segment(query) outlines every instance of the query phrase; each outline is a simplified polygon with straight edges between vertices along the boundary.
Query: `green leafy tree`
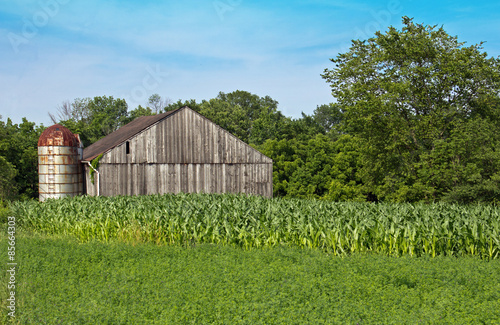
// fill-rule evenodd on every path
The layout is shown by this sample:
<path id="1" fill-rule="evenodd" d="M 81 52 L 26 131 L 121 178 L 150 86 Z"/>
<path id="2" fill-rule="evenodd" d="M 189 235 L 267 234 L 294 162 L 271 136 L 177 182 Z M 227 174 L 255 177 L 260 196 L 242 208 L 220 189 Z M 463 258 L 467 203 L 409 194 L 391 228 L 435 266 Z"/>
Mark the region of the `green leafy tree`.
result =
<path id="1" fill-rule="evenodd" d="M 15 168 L 4 156 L 0 156 L 0 202 L 3 200 L 10 200 L 14 198 L 16 194 L 16 185 L 15 178 L 17 174 L 17 170 Z"/>
<path id="2" fill-rule="evenodd" d="M 260 97 L 258 95 L 252 94 L 246 91 L 237 90 L 229 93 L 220 92 L 216 98 L 221 101 L 228 103 L 232 107 L 240 107 L 249 121 L 253 121 L 260 117 L 262 113 L 262 108 L 266 108 L 266 113 L 270 114 L 276 112 L 277 108 L 278 102 L 269 97 L 270 96 Z"/>
<path id="3" fill-rule="evenodd" d="M 101 138 L 113 132 L 130 120 L 128 116 L 128 105 L 124 99 L 115 99 L 111 96 L 97 96 L 93 98 L 75 99 L 73 103 L 65 102 L 58 109 L 58 116 L 49 115 L 54 123 L 59 123 L 67 127 L 74 133 L 79 133 L 85 147 L 95 142 Z"/>
<path id="4" fill-rule="evenodd" d="M 318 134 L 313 138 L 304 142 L 302 159 L 304 163 L 290 176 L 290 183 L 288 189 L 288 195 L 293 197 L 312 198 L 321 198 L 328 192 L 328 186 L 332 180 L 331 173 L 336 152 L 334 144 L 326 135 Z"/>
<path id="5" fill-rule="evenodd" d="M 278 102 L 268 96 L 260 97 L 245 91 L 238 90 L 230 93 L 226 93 L 220 92 L 217 97 L 201 103 L 199 110 L 200 113 L 236 136 L 244 142 L 260 145 L 266 140 L 279 138 L 281 130 L 288 121 L 277 108 Z"/>
<path id="6" fill-rule="evenodd" d="M 187 106 L 194 110 L 198 112 L 200 112 L 201 108 L 201 104 L 197 103 L 195 99 L 186 100 L 183 102 L 180 98 L 177 102 L 173 102 L 167 105 L 164 109 L 165 112 L 181 108 L 185 106 Z"/>
<path id="7" fill-rule="evenodd" d="M 168 111 L 187 106 L 200 113 L 230 132 L 245 142 L 260 146 L 267 140 L 271 139 L 280 140 L 285 139 L 290 140 L 298 138 L 301 141 L 307 141 L 315 137 L 319 133 L 323 133 L 324 128 L 318 122 L 321 118 L 302 114 L 301 118 L 297 119 L 293 119 L 286 117 L 277 109 L 278 102 L 267 96 L 263 97 L 244 91 L 238 90 L 230 93 L 226 93 L 220 92 L 216 98 L 205 100 L 199 103 L 192 99 L 184 102 L 180 100 L 167 106 L 164 111 Z"/>
<path id="8" fill-rule="evenodd" d="M 332 166 L 330 173 L 331 181 L 327 186 L 328 192 L 322 198 L 334 201 L 366 201 L 368 198 L 365 188 L 359 174 L 360 167 L 362 166 L 362 161 L 360 157 L 360 150 L 361 144 L 359 138 L 344 134 L 339 137 L 334 143 L 335 153 L 333 157 Z"/>
<path id="9" fill-rule="evenodd" d="M 436 143 L 435 149 L 423 157 L 422 162 L 429 167 L 421 171 L 427 173 L 420 177 L 429 183 L 438 184 L 438 193 L 445 201 L 466 203 L 477 202 L 500 202 L 500 129 L 498 121 L 478 117 L 468 121 L 461 121 L 456 123 L 448 139 Z M 438 173 L 428 174 L 428 172 L 438 169 Z M 430 169 L 430 165 L 437 166 Z"/>
<path id="10" fill-rule="evenodd" d="M 323 134 L 318 134 L 312 138 L 301 141 L 297 139 L 268 140 L 262 145 L 257 148 L 273 159 L 273 184 L 274 196 L 308 198 L 322 198 L 337 201 L 363 201 L 367 198 L 363 185 L 358 175 L 358 171 L 360 163 L 359 152 L 359 140 L 345 134 L 336 141 Z"/>
<path id="11" fill-rule="evenodd" d="M 155 115 L 155 114 L 150 107 L 147 107 L 145 108 L 140 105 L 138 107 L 128 112 L 128 114 L 127 118 L 125 118 L 123 123 L 126 124 L 134 120 L 139 117 L 144 116 L 150 116 Z"/>
<path id="12" fill-rule="evenodd" d="M 478 174 L 482 181 L 463 179 L 463 168 L 480 165 L 489 159 L 471 152 L 457 160 L 457 154 L 451 149 L 462 140 L 465 130 L 472 132 L 468 139 L 474 138 L 477 133 L 471 126 L 487 121 L 494 124 L 499 122 L 494 110 L 499 108 L 490 104 L 498 100 L 500 77 L 500 59 L 487 57 L 480 44 L 467 47 L 455 37 L 449 35 L 441 28 L 416 24 L 409 17 L 403 17 L 403 27 L 401 31 L 391 26 L 386 33 L 378 32 L 371 39 L 353 41 L 350 50 L 330 60 L 337 66 L 332 69 L 325 69 L 323 76 L 331 85 L 333 94 L 343 111 L 343 131 L 363 140 L 360 149 L 364 163 L 360 173 L 366 186 L 381 199 L 396 201 L 434 201 L 453 190 L 453 182 L 457 180 L 456 186 L 495 180 L 498 169 Z M 497 138 L 490 129 L 491 142 L 476 143 L 481 148 L 489 147 L 492 155 L 496 155 L 498 146 Z M 462 166 L 453 169 L 453 164 Z"/>
<path id="13" fill-rule="evenodd" d="M 321 126 L 313 116 L 307 115 L 302 112 L 302 117 L 298 119 L 294 119 L 288 124 L 289 132 L 288 137 L 296 138 L 302 141 L 307 141 L 314 138 L 318 134 L 324 134 L 324 131 Z"/>
<path id="14" fill-rule="evenodd" d="M 15 124 L 8 118 L 6 123 L 0 120 L 0 190 L 3 197 L 8 199 L 17 198 L 25 199 L 38 197 L 38 174 L 37 170 L 38 154 L 37 149 L 38 139 L 44 128 L 43 126 L 36 126 L 34 122 L 30 122 L 24 117 L 21 124 Z"/>
<path id="15" fill-rule="evenodd" d="M 92 143 L 105 136 L 117 130 L 122 125 L 126 124 L 128 105 L 124 99 L 115 99 L 111 96 L 98 96 L 90 100 L 89 103 L 88 108 L 90 112 L 90 116 L 91 120 L 88 127 L 96 133 L 89 135 L 89 138 Z"/>
<path id="16" fill-rule="evenodd" d="M 295 139 L 285 140 L 269 139 L 257 148 L 264 154 L 273 159 L 273 195 L 276 197 L 284 197 L 289 196 L 289 187 L 291 182 L 291 178 L 304 164 L 305 153 L 303 144 Z"/>
<path id="17" fill-rule="evenodd" d="M 231 133 L 235 135 L 243 141 L 248 142 L 251 121 L 247 117 L 242 107 L 237 105 L 235 106 L 228 102 L 217 98 L 202 102 L 200 113 Z"/>
<path id="18" fill-rule="evenodd" d="M 343 119 L 343 113 L 339 105 L 335 103 L 330 103 L 319 106 L 314 110 L 313 114 L 313 118 L 316 123 L 321 129 L 321 133 L 325 134 L 329 134 L 333 138 L 339 137 L 340 131 L 340 126 Z"/>

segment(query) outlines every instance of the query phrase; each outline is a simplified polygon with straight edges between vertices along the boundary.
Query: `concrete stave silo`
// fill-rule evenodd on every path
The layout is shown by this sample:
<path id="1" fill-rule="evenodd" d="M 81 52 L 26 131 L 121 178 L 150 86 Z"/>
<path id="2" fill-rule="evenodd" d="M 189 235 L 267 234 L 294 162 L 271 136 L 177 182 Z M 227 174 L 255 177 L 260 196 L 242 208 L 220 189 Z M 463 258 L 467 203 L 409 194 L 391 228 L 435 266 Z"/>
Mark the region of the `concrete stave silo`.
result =
<path id="1" fill-rule="evenodd" d="M 78 135 L 75 135 L 64 126 L 57 124 L 46 129 L 39 138 L 38 145 L 39 196 L 39 200 L 44 201 L 50 198 L 58 198 L 82 194 L 83 187 L 81 161 L 82 157 L 82 145 Z"/>

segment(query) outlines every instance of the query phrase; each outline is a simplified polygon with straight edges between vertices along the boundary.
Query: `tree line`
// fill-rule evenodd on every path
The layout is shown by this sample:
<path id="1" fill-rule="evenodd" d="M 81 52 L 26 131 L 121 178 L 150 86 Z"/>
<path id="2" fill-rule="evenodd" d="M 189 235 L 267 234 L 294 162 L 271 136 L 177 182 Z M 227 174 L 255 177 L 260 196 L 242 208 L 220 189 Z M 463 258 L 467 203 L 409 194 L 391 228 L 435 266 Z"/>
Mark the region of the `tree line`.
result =
<path id="1" fill-rule="evenodd" d="M 488 57 L 480 44 L 468 46 L 446 33 L 442 27 L 418 24 L 404 16 L 402 30 L 391 27 L 385 32 L 378 32 L 369 40 L 354 40 L 349 50 L 332 59 L 334 67 L 325 69 L 322 77 L 330 84 L 335 102 L 318 106 L 311 115 L 304 114 L 296 119 L 284 116 L 278 108 L 278 102 L 268 96 L 263 97 L 240 90 L 229 93 L 220 92 L 215 98 L 199 102 L 192 100 L 171 102 L 154 93 L 146 106 L 129 110 L 125 100 L 104 96 L 80 99 L 63 103 L 51 117 L 53 122 L 62 124 L 81 136 L 83 143 L 87 146 L 140 116 L 151 115 L 187 106 L 195 110 L 273 159 L 274 163 L 274 196 L 323 199 L 341 201 L 435 202 L 440 201 L 466 203 L 480 202 L 497 203 L 500 199 L 500 58 Z M 17 126 L 9 120 L 0 123 L 0 195 L 4 198 L 33 198 L 37 196 L 36 142 L 44 127 L 25 120 Z"/>

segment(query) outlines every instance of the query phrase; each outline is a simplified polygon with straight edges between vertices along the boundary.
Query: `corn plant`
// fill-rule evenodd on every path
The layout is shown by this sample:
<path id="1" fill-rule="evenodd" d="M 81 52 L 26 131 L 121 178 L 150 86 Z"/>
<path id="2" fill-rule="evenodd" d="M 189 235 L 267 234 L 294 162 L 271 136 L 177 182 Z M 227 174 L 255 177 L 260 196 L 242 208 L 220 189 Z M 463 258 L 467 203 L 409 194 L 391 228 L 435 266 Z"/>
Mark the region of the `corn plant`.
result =
<path id="1" fill-rule="evenodd" d="M 179 194 L 170 195 L 99 197 L 84 196 L 47 201 L 43 203 L 33 201 L 12 203 L 10 208 L 21 228 L 40 234 L 73 236 L 84 242 L 94 240 L 104 241 L 117 240 L 135 243 L 140 242 L 150 242 L 160 245 L 209 243 L 238 246 L 248 249 L 255 247 L 272 247 L 283 245 L 322 249 L 340 255 L 362 252 L 371 252 L 389 255 L 432 256 L 442 255 L 453 256 L 473 255 L 488 259 L 498 258 L 500 251 L 500 209 L 494 206 L 480 205 L 467 206 L 444 204 L 393 204 L 341 203 L 313 200 L 283 199 L 267 199 L 257 196 L 205 194 Z"/>

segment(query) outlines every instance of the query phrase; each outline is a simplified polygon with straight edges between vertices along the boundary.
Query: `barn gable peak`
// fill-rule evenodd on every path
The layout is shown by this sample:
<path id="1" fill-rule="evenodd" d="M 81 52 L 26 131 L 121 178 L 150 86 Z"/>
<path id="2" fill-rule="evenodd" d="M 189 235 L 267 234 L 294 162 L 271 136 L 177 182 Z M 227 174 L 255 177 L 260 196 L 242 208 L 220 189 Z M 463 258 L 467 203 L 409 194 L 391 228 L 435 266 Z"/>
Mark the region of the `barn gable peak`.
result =
<path id="1" fill-rule="evenodd" d="M 100 155 L 110 150 L 151 126 L 183 109 L 190 108 L 186 106 L 181 108 L 160 114 L 149 116 L 141 116 L 101 139 L 84 149 L 83 156 L 83 161 L 90 161 Z"/>
<path id="2" fill-rule="evenodd" d="M 259 156 L 265 161 L 272 162 L 272 160 L 255 149 L 206 117 L 186 106 L 175 110 L 160 114 L 151 116 L 144 116 L 137 118 L 133 121 L 123 126 L 116 131 L 99 140 L 90 146 L 84 149 L 83 157 L 83 161 L 90 161 L 100 155 L 109 152 L 122 144 L 126 143 L 126 150 L 129 150 L 128 140 L 132 141 L 140 134 L 160 123 L 168 118 L 170 122 L 171 117 L 182 111 L 186 111 L 180 116 L 185 116 L 184 114 L 199 121 L 203 120 L 214 128 L 227 135 L 228 139 L 234 143 L 239 143 L 239 148 L 247 153 L 252 152 Z M 171 142 L 175 136 L 182 136 L 174 131 L 173 137 L 169 137 Z M 188 128 L 193 131 L 194 125 L 190 126 L 183 127 Z M 176 123 L 169 123 L 174 130 Z M 240 156 L 239 161 L 247 159 Z M 180 117 L 182 120 L 186 117 Z M 199 136 L 204 137 L 200 133 Z M 166 127 L 165 124 L 162 128 Z M 198 130 L 193 132 L 199 132 Z"/>

